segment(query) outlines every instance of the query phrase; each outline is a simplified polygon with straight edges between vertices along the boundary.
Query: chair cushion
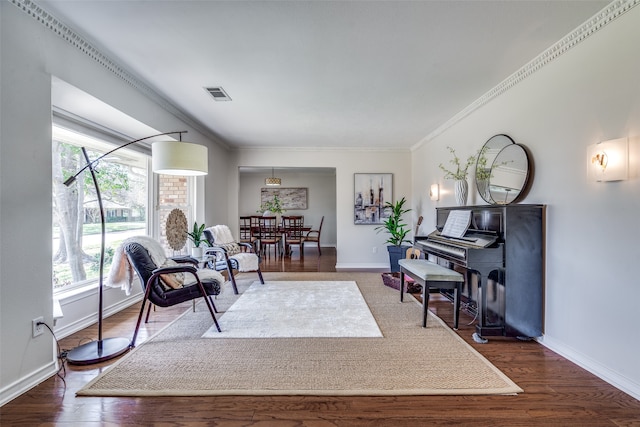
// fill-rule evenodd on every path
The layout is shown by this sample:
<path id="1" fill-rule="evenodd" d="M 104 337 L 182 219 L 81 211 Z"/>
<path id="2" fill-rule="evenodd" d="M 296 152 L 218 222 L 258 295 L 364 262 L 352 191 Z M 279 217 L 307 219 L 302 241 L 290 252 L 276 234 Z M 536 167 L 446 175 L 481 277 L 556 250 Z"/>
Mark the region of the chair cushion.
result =
<path id="1" fill-rule="evenodd" d="M 197 274 L 203 284 L 207 284 L 209 283 L 216 282 L 219 284 L 224 283 L 225 281 L 224 277 L 217 271 L 209 269 L 198 269 Z M 197 283 L 194 275 L 190 274 L 185 274 L 184 283 L 184 287 L 192 286 Z"/>
<path id="2" fill-rule="evenodd" d="M 158 294 L 155 292 L 150 292 L 149 299 L 152 303 L 161 307 L 166 307 L 194 299 L 202 297 L 198 286 L 192 285 L 188 285 L 178 289 L 174 289 Z M 201 277 L 201 281 L 208 295 L 219 295 L 221 290 L 221 283 L 224 283 L 224 279 L 220 281 L 213 279 L 203 280 Z M 193 276 L 189 274 L 186 276 Z"/>
<path id="3" fill-rule="evenodd" d="M 178 289 L 183 287 L 185 283 L 185 273 L 168 273 L 160 275 L 161 283 L 165 290 L 174 289 Z M 168 267 L 172 267 L 180 265 L 180 264 L 170 259 L 166 259 L 164 263 L 158 268 Z"/>

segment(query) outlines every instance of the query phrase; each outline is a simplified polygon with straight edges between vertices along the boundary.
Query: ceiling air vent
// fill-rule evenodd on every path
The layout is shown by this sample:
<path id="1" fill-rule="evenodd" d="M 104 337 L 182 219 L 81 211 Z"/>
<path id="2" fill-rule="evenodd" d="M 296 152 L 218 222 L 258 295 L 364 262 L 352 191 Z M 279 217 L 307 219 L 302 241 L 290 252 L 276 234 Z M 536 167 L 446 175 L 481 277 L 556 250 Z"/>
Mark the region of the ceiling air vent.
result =
<path id="1" fill-rule="evenodd" d="M 209 87 L 204 89 L 213 97 L 215 101 L 231 101 L 231 99 L 228 95 L 223 89 L 222 87 Z"/>

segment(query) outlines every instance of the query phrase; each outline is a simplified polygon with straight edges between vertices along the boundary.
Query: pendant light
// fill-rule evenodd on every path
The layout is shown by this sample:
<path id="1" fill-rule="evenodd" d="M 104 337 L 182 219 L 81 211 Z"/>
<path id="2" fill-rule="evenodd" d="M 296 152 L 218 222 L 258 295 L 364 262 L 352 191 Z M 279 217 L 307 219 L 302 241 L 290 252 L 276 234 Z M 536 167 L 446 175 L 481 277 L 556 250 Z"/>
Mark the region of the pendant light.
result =
<path id="1" fill-rule="evenodd" d="M 274 170 L 272 167 L 272 177 L 269 177 L 265 179 L 265 185 L 270 186 L 280 186 L 281 184 L 281 179 L 274 176 Z"/>

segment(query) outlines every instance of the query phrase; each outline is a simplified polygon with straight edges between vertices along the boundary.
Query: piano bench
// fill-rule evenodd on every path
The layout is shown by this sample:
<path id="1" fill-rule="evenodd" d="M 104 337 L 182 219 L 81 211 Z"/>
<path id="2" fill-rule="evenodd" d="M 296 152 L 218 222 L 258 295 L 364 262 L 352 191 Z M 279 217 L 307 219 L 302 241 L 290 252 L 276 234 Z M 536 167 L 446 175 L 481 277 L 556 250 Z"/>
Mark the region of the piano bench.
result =
<path id="1" fill-rule="evenodd" d="M 399 259 L 400 273 L 400 301 L 403 301 L 405 277 L 406 274 L 415 281 L 423 286 L 422 296 L 423 302 L 423 322 L 422 326 L 426 327 L 427 316 L 429 297 L 429 289 L 454 289 L 454 329 L 458 329 L 460 298 L 461 290 L 464 279 L 462 274 L 424 259 Z"/>

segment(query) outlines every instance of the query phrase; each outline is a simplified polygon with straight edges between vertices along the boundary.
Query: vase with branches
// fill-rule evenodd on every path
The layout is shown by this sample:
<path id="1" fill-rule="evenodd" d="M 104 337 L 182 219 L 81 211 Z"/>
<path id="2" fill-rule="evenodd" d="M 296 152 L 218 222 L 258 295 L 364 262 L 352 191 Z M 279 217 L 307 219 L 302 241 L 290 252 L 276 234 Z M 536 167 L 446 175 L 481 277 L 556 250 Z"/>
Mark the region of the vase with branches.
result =
<path id="1" fill-rule="evenodd" d="M 280 198 L 275 194 L 272 200 L 268 200 L 261 204 L 261 205 L 257 212 L 260 213 L 265 213 L 270 212 L 274 214 L 281 214 L 287 211 L 282 207 L 282 203 Z"/>
<path id="2" fill-rule="evenodd" d="M 466 161 L 463 164 L 453 148 L 448 146 L 448 150 L 449 150 L 453 157 L 449 162 L 453 165 L 453 168 L 448 169 L 441 163 L 439 166 L 441 170 L 445 173 L 444 179 L 462 180 L 466 180 L 468 176 L 468 170 L 471 165 L 476 161 L 476 156 L 474 155 L 468 157 Z"/>
<path id="3" fill-rule="evenodd" d="M 456 200 L 458 205 L 465 205 L 467 200 L 468 190 L 468 185 L 467 180 L 469 167 L 476 162 L 476 155 L 470 155 L 464 163 L 460 159 L 453 148 L 448 146 L 448 149 L 453 157 L 449 162 L 454 168 L 448 169 L 441 163 L 439 166 L 441 170 L 445 173 L 444 179 L 451 179 L 455 181 L 455 192 Z"/>

